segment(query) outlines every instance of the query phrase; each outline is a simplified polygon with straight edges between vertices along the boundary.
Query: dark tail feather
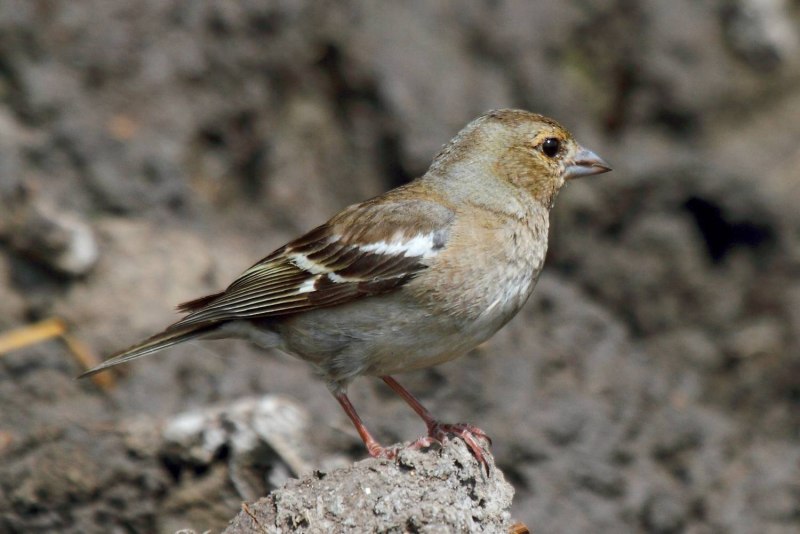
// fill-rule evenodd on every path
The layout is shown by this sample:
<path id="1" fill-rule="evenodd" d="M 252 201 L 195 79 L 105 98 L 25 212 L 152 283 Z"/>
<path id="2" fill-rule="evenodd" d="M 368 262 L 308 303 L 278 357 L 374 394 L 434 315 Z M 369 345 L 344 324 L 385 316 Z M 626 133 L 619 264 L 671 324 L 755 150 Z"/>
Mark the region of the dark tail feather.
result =
<path id="1" fill-rule="evenodd" d="M 177 311 L 184 313 L 188 313 L 196 311 L 206 306 L 226 293 L 224 292 L 221 292 L 212 294 L 193 300 L 182 303 L 177 306 Z"/>
<path id="2" fill-rule="evenodd" d="M 101 364 L 81 374 L 78 378 L 82 378 L 93 375 L 106 369 L 141 357 L 159 351 L 163 349 L 204 335 L 218 328 L 220 323 L 202 324 L 173 329 L 168 329 L 147 339 L 140 343 L 113 355 Z"/>

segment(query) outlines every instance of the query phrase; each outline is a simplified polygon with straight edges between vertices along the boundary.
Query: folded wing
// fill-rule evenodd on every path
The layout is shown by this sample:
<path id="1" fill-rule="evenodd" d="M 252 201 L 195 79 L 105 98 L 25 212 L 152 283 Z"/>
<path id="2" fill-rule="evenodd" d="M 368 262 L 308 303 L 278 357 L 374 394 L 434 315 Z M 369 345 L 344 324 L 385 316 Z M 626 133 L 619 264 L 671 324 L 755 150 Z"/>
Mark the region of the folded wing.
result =
<path id="1" fill-rule="evenodd" d="M 441 204 L 418 200 L 401 200 L 393 202 L 368 202 L 351 207 L 327 223 L 279 249 L 247 270 L 223 292 L 183 304 L 178 309 L 191 313 L 170 327 L 177 328 L 232 320 L 277 317 L 341 304 L 357 299 L 389 292 L 397 289 L 427 268 L 429 261 L 447 245 L 453 213 Z"/>

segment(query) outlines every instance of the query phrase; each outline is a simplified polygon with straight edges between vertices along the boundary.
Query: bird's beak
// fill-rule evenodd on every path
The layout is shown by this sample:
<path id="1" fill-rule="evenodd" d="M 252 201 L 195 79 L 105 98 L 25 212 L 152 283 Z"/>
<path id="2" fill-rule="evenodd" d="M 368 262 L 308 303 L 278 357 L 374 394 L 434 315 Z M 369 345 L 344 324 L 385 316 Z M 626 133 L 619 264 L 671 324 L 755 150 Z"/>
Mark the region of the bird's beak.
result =
<path id="1" fill-rule="evenodd" d="M 565 179 L 568 180 L 608 172 L 612 170 L 609 164 L 592 151 L 579 146 L 577 152 L 572 160 L 567 166 L 565 172 Z"/>

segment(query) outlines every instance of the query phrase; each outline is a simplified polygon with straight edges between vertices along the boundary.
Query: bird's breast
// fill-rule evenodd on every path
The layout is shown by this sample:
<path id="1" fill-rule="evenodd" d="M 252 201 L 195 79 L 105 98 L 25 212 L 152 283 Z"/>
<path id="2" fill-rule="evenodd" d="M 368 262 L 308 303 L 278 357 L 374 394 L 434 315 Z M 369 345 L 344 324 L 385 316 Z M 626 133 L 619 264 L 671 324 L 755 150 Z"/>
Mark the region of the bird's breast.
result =
<path id="1" fill-rule="evenodd" d="M 534 212 L 528 218 L 504 220 L 495 217 L 491 224 L 477 225 L 455 232 L 452 242 L 431 267 L 422 275 L 431 277 L 418 287 L 428 294 L 422 297 L 434 308 L 476 328 L 486 329 L 489 336 L 515 315 L 527 300 L 533 289 L 544 262 L 547 249 L 548 219 L 546 211 Z"/>

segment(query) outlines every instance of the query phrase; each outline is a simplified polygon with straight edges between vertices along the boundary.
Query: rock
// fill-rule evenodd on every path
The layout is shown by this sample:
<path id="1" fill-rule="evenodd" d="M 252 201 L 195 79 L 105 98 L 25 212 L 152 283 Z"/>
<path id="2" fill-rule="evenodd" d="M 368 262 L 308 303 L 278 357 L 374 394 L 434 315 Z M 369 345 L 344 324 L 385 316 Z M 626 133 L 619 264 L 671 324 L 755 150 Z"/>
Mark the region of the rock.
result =
<path id="1" fill-rule="evenodd" d="M 94 266 L 99 256 L 99 249 L 94 231 L 78 214 L 60 210 L 49 204 L 32 197 L 28 191 L 18 190 L 16 194 L 0 198 L 0 205 L 3 209 L 0 219 L 0 238 L 7 240 L 15 251 L 32 259 L 61 274 L 74 277 L 86 275 Z"/>
<path id="2" fill-rule="evenodd" d="M 461 439 L 453 439 L 445 443 L 443 447 L 426 450 L 402 450 L 394 460 L 365 459 L 350 467 L 327 472 L 317 471 L 303 479 L 289 481 L 286 485 L 254 503 L 247 503 L 225 531 L 229 534 L 272 532 L 317 532 L 353 530 L 365 532 L 468 532 L 507 533 L 511 525 L 509 509 L 514 492 L 495 465 L 491 455 L 486 456 L 490 466 L 487 472 L 475 459 Z"/>
<path id="3" fill-rule="evenodd" d="M 161 455 L 175 464 L 208 467 L 223 457 L 227 458 L 228 477 L 242 498 L 251 500 L 284 483 L 290 474 L 295 476 L 311 472 L 312 463 L 318 453 L 309 445 L 306 435 L 310 432 L 309 417 L 305 410 L 294 401 L 274 395 L 257 398 L 244 398 L 229 405 L 205 408 L 179 414 L 161 425 Z M 329 458 L 327 464 L 344 464 L 346 460 Z"/>

